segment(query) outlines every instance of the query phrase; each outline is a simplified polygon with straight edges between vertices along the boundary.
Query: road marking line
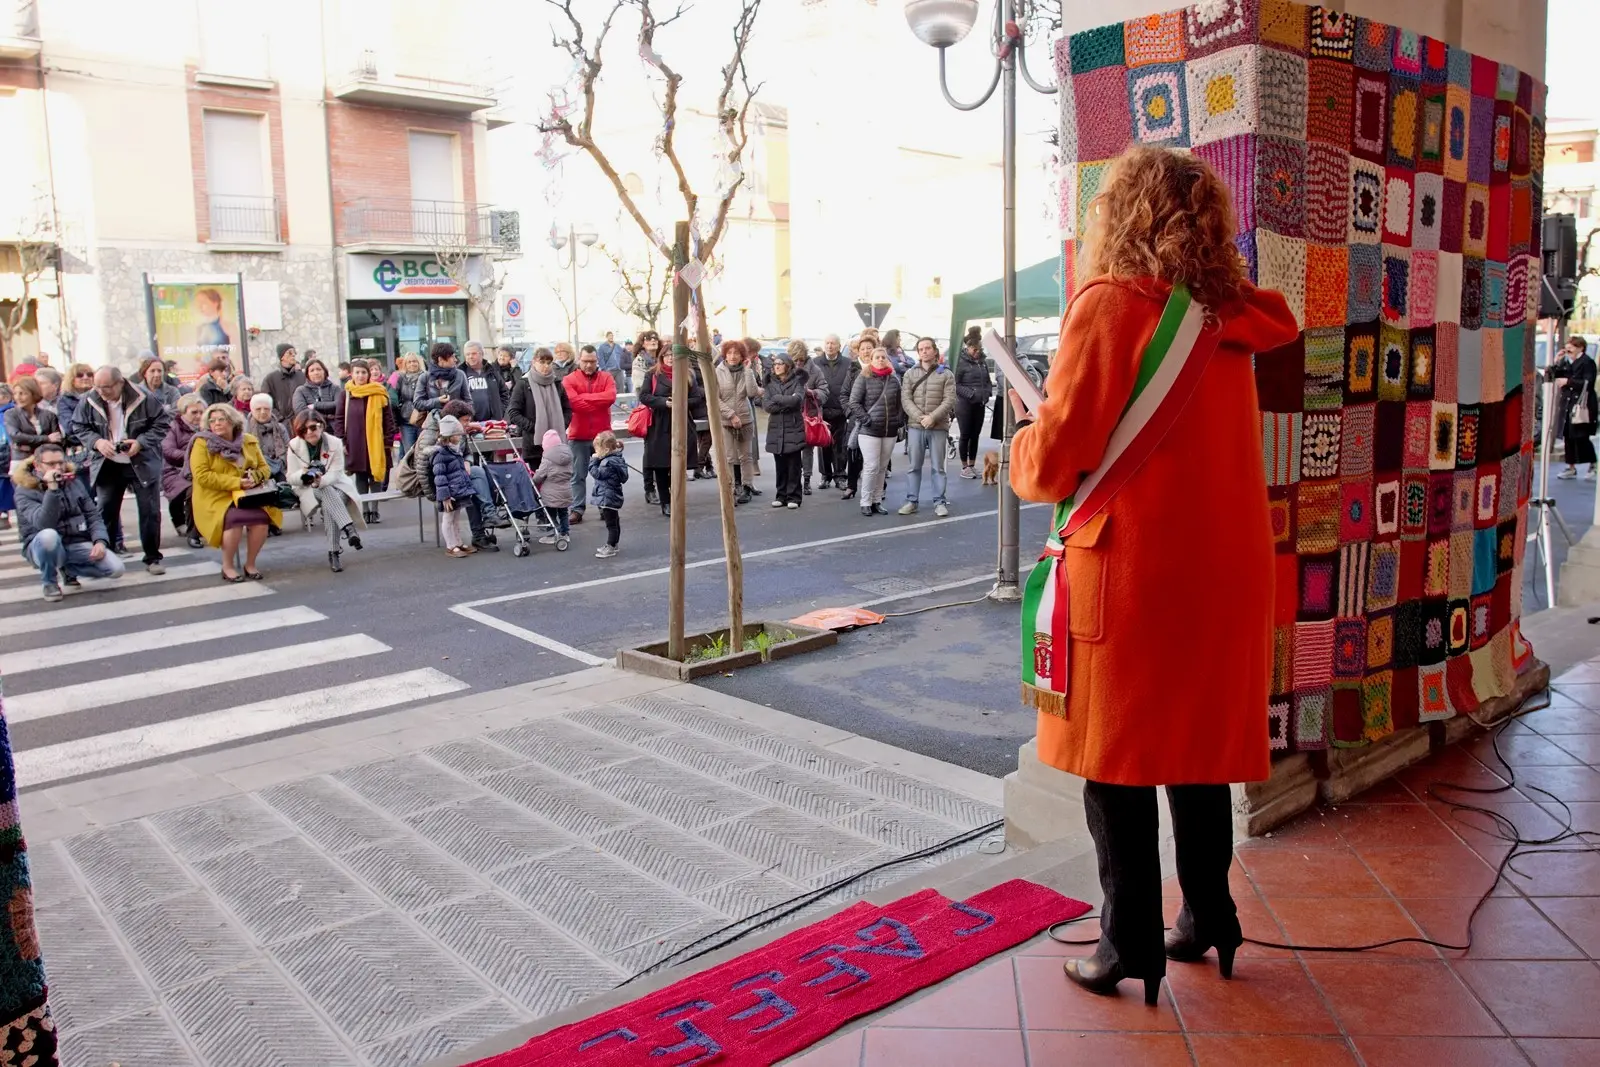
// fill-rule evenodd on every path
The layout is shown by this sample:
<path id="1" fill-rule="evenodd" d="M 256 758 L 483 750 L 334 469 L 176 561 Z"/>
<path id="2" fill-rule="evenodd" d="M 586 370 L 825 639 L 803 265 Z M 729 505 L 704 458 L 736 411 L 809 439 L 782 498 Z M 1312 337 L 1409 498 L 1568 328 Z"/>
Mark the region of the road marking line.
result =
<path id="1" fill-rule="evenodd" d="M 0 676 L 14 677 L 24 673 L 200 642 L 231 638 L 235 636 L 325 620 L 326 616 L 308 607 L 296 606 L 269 611 L 229 617 L 225 619 L 154 628 L 109 637 L 55 645 L 19 652 L 0 654 Z"/>
<path id="2" fill-rule="evenodd" d="M 288 694 L 259 702 L 82 739 L 18 751 L 15 757 L 19 784 L 30 787 L 202 749 L 230 742 L 422 699 L 431 699 L 471 687 L 466 683 L 431 668 L 423 669 L 300 693 Z"/>
<path id="3" fill-rule="evenodd" d="M 75 626 L 256 598 L 274 594 L 274 589 L 261 583 L 247 583 L 240 585 L 220 585 L 142 597 L 92 603 L 71 607 L 57 606 L 43 611 L 18 615 L 0 614 L 0 637 L 32 634 L 41 631 Z"/>
<path id="4" fill-rule="evenodd" d="M 197 563 L 170 568 L 163 575 L 152 575 L 135 569 L 143 566 L 136 561 L 126 561 L 128 566 L 125 576 L 119 579 L 94 579 L 85 577 L 81 592 L 73 591 L 68 593 L 69 597 L 78 596 L 88 592 L 133 587 L 204 577 L 215 577 L 219 572 L 219 565 L 214 562 Z M 31 584 L 27 586 L 0 589 L 0 604 L 17 603 L 40 599 L 41 595 L 38 587 Z"/>
<path id="5" fill-rule="evenodd" d="M 476 622 L 546 649 L 589 666 L 602 666 L 612 661 L 593 655 L 548 637 L 493 617 L 469 607 L 459 605 L 451 608 L 452 612 Z"/>
<path id="6" fill-rule="evenodd" d="M 847 542 L 852 543 L 874 538 L 923 531 L 945 525 L 996 516 L 997 510 L 991 510 L 898 526 L 887 526 L 861 532 L 805 542 L 784 545 L 743 553 L 742 558 L 746 560 L 761 558 Z M 455 607 L 473 608 L 588 589 L 630 580 L 667 574 L 671 568 L 664 566 L 646 570 L 615 575 L 563 585 L 508 594 L 465 602 Z M 685 569 L 692 570 L 725 564 L 725 556 L 719 555 L 687 563 Z M 1023 504 L 1023 510 L 1053 505 Z"/>
<path id="7" fill-rule="evenodd" d="M 995 576 L 992 572 L 936 585 L 904 592 L 899 592 L 851 605 L 857 608 L 870 608 L 882 604 L 934 594 L 985 582 L 995 582 Z"/>
<path id="8" fill-rule="evenodd" d="M 391 647 L 363 633 L 343 637 L 255 651 L 246 654 L 198 662 L 6 697 L 5 707 L 6 718 L 13 723 L 49 718 L 84 710 L 253 678 L 390 651 Z M 225 619 L 216 625 L 226 626 Z"/>
<path id="9" fill-rule="evenodd" d="M 17 561 L 0 563 L 0 581 L 4 581 L 16 576 L 27 575 L 37 575 L 37 570 L 25 559 L 20 558 L 20 552 L 17 556 L 11 557 Z M 163 549 L 162 553 L 165 560 L 192 554 L 193 550 L 186 548 L 175 548 L 173 549 Z M 130 566 L 142 566 L 142 564 L 130 563 Z"/>

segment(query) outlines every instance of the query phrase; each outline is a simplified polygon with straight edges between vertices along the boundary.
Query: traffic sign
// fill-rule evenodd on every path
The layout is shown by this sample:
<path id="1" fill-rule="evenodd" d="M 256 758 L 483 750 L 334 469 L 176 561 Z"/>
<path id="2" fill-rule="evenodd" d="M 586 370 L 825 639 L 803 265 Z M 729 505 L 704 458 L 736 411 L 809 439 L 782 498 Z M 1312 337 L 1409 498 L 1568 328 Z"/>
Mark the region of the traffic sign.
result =
<path id="1" fill-rule="evenodd" d="M 502 301 L 502 324 L 504 333 L 510 337 L 522 336 L 525 332 L 524 299 L 520 294 L 505 296 Z"/>

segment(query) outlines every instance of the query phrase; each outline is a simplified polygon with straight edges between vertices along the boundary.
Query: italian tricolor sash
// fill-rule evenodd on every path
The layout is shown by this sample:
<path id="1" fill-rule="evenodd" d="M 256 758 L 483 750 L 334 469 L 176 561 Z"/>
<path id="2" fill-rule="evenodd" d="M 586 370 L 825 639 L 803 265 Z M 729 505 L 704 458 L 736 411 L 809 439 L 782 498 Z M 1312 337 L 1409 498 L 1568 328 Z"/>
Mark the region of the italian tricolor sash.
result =
<path id="1" fill-rule="evenodd" d="M 1174 287 L 1154 333 L 1144 351 L 1131 397 L 1110 439 L 1100 466 L 1084 479 L 1073 495 L 1055 506 L 1051 535 L 1026 584 L 1022 604 L 1022 699 L 1025 704 L 1048 714 L 1066 716 L 1069 672 L 1069 587 L 1063 560 L 1065 541 L 1097 514 L 1144 463 L 1176 422 L 1216 349 L 1221 330 L 1207 326 L 1208 313 L 1181 284 Z"/>

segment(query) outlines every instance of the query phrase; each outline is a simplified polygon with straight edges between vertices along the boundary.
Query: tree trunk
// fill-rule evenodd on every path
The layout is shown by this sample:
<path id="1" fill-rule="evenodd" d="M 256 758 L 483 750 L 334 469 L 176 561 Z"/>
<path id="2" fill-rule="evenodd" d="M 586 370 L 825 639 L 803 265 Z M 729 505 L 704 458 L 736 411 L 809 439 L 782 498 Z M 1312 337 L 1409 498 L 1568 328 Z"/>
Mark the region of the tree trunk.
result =
<path id="1" fill-rule="evenodd" d="M 688 406 L 688 389 L 691 364 L 674 353 L 671 401 L 672 417 L 669 544 L 669 607 L 668 658 L 681 663 L 684 659 L 686 552 L 686 488 L 688 435 L 691 429 L 691 418 Z M 689 289 L 676 275 L 677 268 L 688 261 L 689 223 L 685 221 L 675 225 L 673 298 L 674 316 L 673 347 L 689 344 L 684 330 L 689 301 Z"/>
<path id="2" fill-rule="evenodd" d="M 701 313 L 696 346 L 707 400 L 708 419 L 713 445 L 714 464 L 720 505 L 721 528 L 725 551 L 730 639 L 730 650 L 741 651 L 744 645 L 743 610 L 743 565 L 736 522 L 731 470 L 733 465 L 742 462 L 741 457 L 726 455 L 727 435 L 722 432 L 721 410 L 714 365 L 715 355 L 712 351 L 704 288 L 701 292 Z M 756 433 L 756 422 L 751 420 L 751 434 Z M 754 368 L 747 368 L 746 374 L 755 374 Z"/>

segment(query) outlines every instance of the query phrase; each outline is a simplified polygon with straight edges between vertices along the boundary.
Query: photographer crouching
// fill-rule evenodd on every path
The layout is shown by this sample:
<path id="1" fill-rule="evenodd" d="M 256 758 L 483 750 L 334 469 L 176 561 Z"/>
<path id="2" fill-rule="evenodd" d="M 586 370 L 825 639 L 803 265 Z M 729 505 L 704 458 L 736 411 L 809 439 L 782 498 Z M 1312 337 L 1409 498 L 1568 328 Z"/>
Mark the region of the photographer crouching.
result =
<path id="1" fill-rule="evenodd" d="M 125 571 L 121 559 L 110 550 L 111 542 L 97 502 L 57 442 L 45 442 L 12 474 L 23 555 L 42 575 L 44 600 L 55 602 L 63 598 L 62 584 L 78 586 L 78 577 L 120 578 Z"/>

